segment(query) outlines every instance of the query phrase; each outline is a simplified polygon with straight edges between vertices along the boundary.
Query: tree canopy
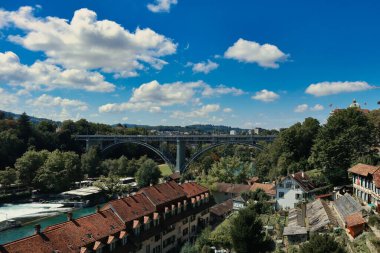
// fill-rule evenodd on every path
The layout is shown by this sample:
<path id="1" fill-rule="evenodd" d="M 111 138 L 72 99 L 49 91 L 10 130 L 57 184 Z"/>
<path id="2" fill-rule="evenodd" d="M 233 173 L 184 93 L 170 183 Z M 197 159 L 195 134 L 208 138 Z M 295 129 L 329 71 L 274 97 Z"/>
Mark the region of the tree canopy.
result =
<path id="1" fill-rule="evenodd" d="M 312 236 L 310 240 L 307 242 L 301 245 L 300 249 L 300 253 L 328 253 L 326 252 L 333 253 L 344 253 L 346 252 L 344 248 L 339 243 L 334 240 L 334 238 L 326 234 L 322 235 L 317 234 L 313 236 Z"/>

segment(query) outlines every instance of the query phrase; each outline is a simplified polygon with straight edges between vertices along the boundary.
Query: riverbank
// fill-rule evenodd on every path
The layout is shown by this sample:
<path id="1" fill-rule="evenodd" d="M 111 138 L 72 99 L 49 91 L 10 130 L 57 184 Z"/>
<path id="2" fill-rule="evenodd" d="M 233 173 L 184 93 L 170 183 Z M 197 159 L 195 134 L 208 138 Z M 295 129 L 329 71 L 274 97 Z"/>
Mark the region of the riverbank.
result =
<path id="1" fill-rule="evenodd" d="M 34 227 L 36 224 L 40 224 L 42 230 L 48 226 L 54 225 L 63 222 L 67 220 L 67 215 L 61 211 L 54 214 L 50 213 L 50 216 L 34 216 L 34 218 L 30 217 L 20 217 L 15 219 L 19 220 L 23 220 L 23 226 L 15 228 L 10 229 L 0 232 L 0 244 L 7 243 L 28 236 L 33 235 L 34 231 Z M 79 218 L 96 212 L 96 207 L 87 207 L 84 208 L 73 210 L 73 218 Z M 66 210 L 72 210 L 71 208 Z"/>

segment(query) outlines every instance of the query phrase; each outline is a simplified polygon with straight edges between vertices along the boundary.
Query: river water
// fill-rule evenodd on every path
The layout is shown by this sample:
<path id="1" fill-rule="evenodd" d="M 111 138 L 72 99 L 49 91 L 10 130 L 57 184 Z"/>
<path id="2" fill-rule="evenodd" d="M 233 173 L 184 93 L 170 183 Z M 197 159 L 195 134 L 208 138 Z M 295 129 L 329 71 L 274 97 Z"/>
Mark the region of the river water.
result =
<path id="1" fill-rule="evenodd" d="M 48 217 L 37 221 L 31 222 L 24 226 L 7 230 L 0 232 L 0 244 L 2 244 L 22 238 L 28 236 L 32 235 L 34 232 L 34 224 L 40 224 L 42 229 L 46 228 L 48 226 L 63 222 L 67 220 L 66 214 L 62 214 L 72 209 L 70 208 L 62 208 L 62 204 L 52 204 L 30 203 L 24 204 L 6 204 L 0 205 L 0 221 L 14 218 L 18 219 L 23 218 L 28 218 L 35 217 L 36 219 L 39 217 Z M 96 209 L 95 207 L 88 207 L 86 208 L 78 209 L 73 211 L 73 218 L 78 218 L 90 214 L 94 213 Z"/>

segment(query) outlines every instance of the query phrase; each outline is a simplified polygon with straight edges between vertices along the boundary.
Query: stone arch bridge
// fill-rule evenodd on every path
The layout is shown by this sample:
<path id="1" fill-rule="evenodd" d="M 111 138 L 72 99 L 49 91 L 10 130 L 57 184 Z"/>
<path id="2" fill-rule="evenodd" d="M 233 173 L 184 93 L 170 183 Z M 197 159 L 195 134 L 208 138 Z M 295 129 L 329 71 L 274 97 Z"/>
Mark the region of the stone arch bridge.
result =
<path id="1" fill-rule="evenodd" d="M 103 153 L 118 145 L 129 143 L 134 144 L 141 145 L 151 150 L 161 157 L 169 166 L 174 167 L 176 171 L 183 172 L 187 169 L 190 164 L 205 152 L 219 146 L 229 144 L 237 144 L 248 145 L 256 148 L 261 149 L 260 142 L 272 142 L 275 138 L 275 136 L 236 135 L 235 135 L 77 135 L 75 137 L 77 141 L 86 141 L 86 151 L 92 146 L 98 145 Z M 163 143 L 176 143 L 176 157 L 175 162 L 166 155 L 161 147 Z M 198 144 L 201 148 L 194 153 L 186 162 L 185 157 L 185 144 Z M 152 145 L 152 143 L 161 143 L 158 148 Z M 203 144 L 210 144 L 204 148 Z"/>

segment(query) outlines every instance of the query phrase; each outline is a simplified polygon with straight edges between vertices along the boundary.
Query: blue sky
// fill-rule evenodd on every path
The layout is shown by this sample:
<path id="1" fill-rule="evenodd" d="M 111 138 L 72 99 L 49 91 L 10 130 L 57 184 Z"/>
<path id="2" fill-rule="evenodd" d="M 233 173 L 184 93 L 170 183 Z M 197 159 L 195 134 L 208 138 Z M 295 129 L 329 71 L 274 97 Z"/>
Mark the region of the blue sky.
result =
<path id="1" fill-rule="evenodd" d="M 82 0 L 28 1 L 2 0 L 0 4 L 0 109 L 21 112 L 57 120 L 86 118 L 91 121 L 109 123 L 123 122 L 156 125 L 186 125 L 196 123 L 221 124 L 249 128 L 257 127 L 272 128 L 286 127 L 309 116 L 314 117 L 324 123 L 331 109 L 347 107 L 355 97 L 364 108 L 375 109 L 380 98 L 380 49 L 380 17 L 378 13 L 380 5 L 379 1 L 269 1 L 239 0 L 231 1 L 209 0 Z"/>

